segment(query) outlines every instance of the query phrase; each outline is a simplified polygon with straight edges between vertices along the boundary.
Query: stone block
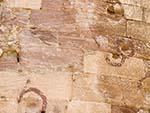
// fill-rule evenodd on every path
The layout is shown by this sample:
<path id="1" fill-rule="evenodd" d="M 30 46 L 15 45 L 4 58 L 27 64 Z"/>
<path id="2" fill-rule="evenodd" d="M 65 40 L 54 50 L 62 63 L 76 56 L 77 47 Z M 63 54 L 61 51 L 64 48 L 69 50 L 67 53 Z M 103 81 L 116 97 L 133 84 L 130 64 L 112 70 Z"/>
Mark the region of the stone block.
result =
<path id="1" fill-rule="evenodd" d="M 58 26 L 61 26 L 67 24 L 71 24 L 75 23 L 75 14 L 72 10 L 72 8 L 70 8 L 64 5 L 66 1 L 64 0 L 62 1 L 58 0 L 52 1 L 45 0 L 43 1 L 42 10 L 34 11 L 31 12 L 31 23 L 37 25 L 41 25 L 45 27 L 54 28 Z"/>
<path id="2" fill-rule="evenodd" d="M 146 41 L 150 41 L 149 34 L 150 36 L 150 25 L 143 22 L 132 21 L 128 21 L 127 24 L 127 36 L 130 37 L 137 39 Z"/>
<path id="3" fill-rule="evenodd" d="M 86 101 L 95 102 L 104 102 L 105 100 L 104 95 L 99 92 L 98 91 L 96 87 L 97 81 L 97 76 L 94 74 L 81 74 L 79 75 L 75 75 L 73 78 L 73 98 L 71 99 L 76 100 Z"/>
<path id="4" fill-rule="evenodd" d="M 71 101 L 69 104 L 68 108 L 67 113 L 86 113 L 84 112 L 89 113 L 87 112 L 92 113 L 111 113 L 111 106 L 109 104 L 103 103 L 97 103 L 91 102 L 77 101 Z"/>
<path id="5" fill-rule="evenodd" d="M 144 101 L 145 101 L 142 90 L 141 91 L 138 87 L 137 81 L 129 79 L 122 78 L 120 77 L 108 76 L 102 75 L 98 75 L 98 79 L 97 86 L 98 91 L 102 93 L 107 100 L 109 102 L 116 105 L 120 105 L 133 106 L 138 108 L 144 106 Z"/>
<path id="6" fill-rule="evenodd" d="M 93 73 L 105 75 L 119 76 L 129 78 L 135 79 L 139 79 L 145 76 L 145 72 L 144 65 L 145 67 L 143 60 L 135 58 L 131 57 L 133 58 L 126 59 L 124 63 L 123 62 L 122 66 L 118 67 L 113 66 L 108 63 L 107 63 L 106 59 L 107 55 L 112 54 L 110 53 L 105 52 L 91 51 L 87 51 L 84 56 L 84 72 L 87 73 Z"/>
<path id="7" fill-rule="evenodd" d="M 39 32 L 38 34 L 40 35 L 41 34 L 41 39 L 40 39 L 37 37 L 33 37 L 29 31 L 25 31 L 20 37 L 21 37 L 21 49 L 22 47 L 21 56 L 21 60 L 20 64 L 27 69 L 36 70 L 47 69 L 53 71 L 74 71 L 78 72 L 83 71 L 83 53 L 81 50 L 77 50 L 69 48 L 68 49 L 66 48 L 57 47 L 57 43 L 56 42 L 57 38 L 53 37 L 56 35 L 54 35 L 49 32 L 48 33 L 47 35 Z M 48 34 L 50 33 L 51 35 Z M 52 35 L 52 37 L 50 36 Z M 30 43 L 31 42 L 33 43 Z"/>
<path id="8" fill-rule="evenodd" d="M 138 6 L 128 5 L 123 5 L 124 13 L 124 14 L 127 20 L 128 19 L 137 20 L 142 21 L 143 15 L 143 9 L 142 8 Z"/>
<path id="9" fill-rule="evenodd" d="M 138 83 L 136 80 L 132 80 L 120 77 L 111 76 L 99 74 L 96 75 L 92 74 L 84 74 L 82 75 L 74 76 L 73 87 L 73 100 L 78 100 L 96 102 L 103 102 L 110 103 L 114 105 L 124 105 L 131 106 L 140 107 L 144 106 L 145 103 L 143 102 L 145 101 L 142 90 L 141 91 L 138 87 Z"/>
<path id="10" fill-rule="evenodd" d="M 14 8 L 21 8 L 34 9 L 40 9 L 41 7 L 41 2 L 43 1 L 39 0 L 6 0 L 8 6 Z"/>

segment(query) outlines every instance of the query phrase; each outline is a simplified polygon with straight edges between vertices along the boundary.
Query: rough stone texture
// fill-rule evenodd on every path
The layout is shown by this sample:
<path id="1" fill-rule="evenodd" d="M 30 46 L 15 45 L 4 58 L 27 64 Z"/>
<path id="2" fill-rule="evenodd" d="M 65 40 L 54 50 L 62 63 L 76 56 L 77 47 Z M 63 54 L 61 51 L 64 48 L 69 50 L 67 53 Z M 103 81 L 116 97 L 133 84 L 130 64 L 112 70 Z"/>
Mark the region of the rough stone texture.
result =
<path id="1" fill-rule="evenodd" d="M 142 89 L 141 91 L 138 87 L 138 81 L 124 78 L 111 76 L 100 74 L 96 75 L 90 74 L 85 74 L 80 76 L 74 77 L 73 88 L 73 100 L 91 101 L 98 102 L 106 102 L 118 105 L 124 105 L 131 106 L 140 107 L 144 105 L 145 100 L 142 94 Z"/>
<path id="2" fill-rule="evenodd" d="M 149 113 L 150 99 L 150 40 L 149 36 L 150 32 L 150 11 L 149 0 L 0 0 L 0 113 L 73 113 Z"/>
<path id="3" fill-rule="evenodd" d="M 98 78 L 98 82 L 97 87 L 99 92 L 100 92 L 104 95 L 108 102 L 115 103 L 113 104 L 119 105 L 123 105 L 139 107 L 144 106 L 144 100 L 145 100 L 143 96 L 142 91 L 136 86 L 138 86 L 136 81 L 123 78 L 116 77 L 110 76 L 105 76 L 105 75 L 103 76 L 99 75 Z"/>
<path id="4" fill-rule="evenodd" d="M 96 4 L 95 13 L 96 17 L 95 21 L 97 21 L 93 24 L 92 25 L 91 30 L 97 34 L 106 35 L 114 35 L 125 36 L 126 34 L 126 21 L 122 15 L 109 14 L 107 11 L 107 7 L 108 8 L 110 4 L 106 3 L 100 2 L 97 0 L 95 0 L 94 3 Z"/>
<path id="5" fill-rule="evenodd" d="M 67 71 L 71 69 L 73 70 L 71 71 L 78 71 L 78 72 L 83 70 L 83 64 L 82 66 L 83 56 L 83 52 L 80 50 L 73 49 L 69 48 L 58 48 L 56 39 L 57 40 L 49 31 L 50 35 L 45 32 L 43 32 L 46 38 L 40 36 L 40 32 L 38 32 L 38 34 L 39 38 L 34 37 L 30 32 L 31 31 L 26 31 L 20 36 L 22 36 L 21 43 L 22 48 L 21 57 L 21 65 L 30 69 L 49 69 L 53 71 Z M 27 45 L 26 43 L 31 42 L 31 41 L 33 42 Z M 41 54 L 40 56 L 38 55 Z"/>
<path id="6" fill-rule="evenodd" d="M 141 5 L 146 8 L 150 8 L 149 3 L 150 5 L 150 1 L 148 0 L 141 0 Z"/>
<path id="7" fill-rule="evenodd" d="M 125 64 L 124 62 L 121 67 L 117 67 L 109 65 L 106 61 L 105 59 L 107 56 L 108 55 L 112 53 L 98 52 L 90 51 L 89 53 L 88 50 L 85 54 L 84 59 L 84 72 L 87 73 L 97 73 L 105 75 L 120 76 L 128 78 L 137 79 L 139 79 L 145 76 L 145 70 L 144 66 L 145 66 L 143 61 L 139 59 L 134 58 L 130 58 L 125 60 Z"/>
<path id="8" fill-rule="evenodd" d="M 101 102 L 105 101 L 105 99 L 103 95 L 102 93 L 101 95 L 100 91 L 99 93 L 96 87 L 97 82 L 97 78 L 96 75 L 90 74 L 83 74 L 76 76 L 76 74 L 73 78 L 73 100 L 79 100 L 86 101 Z"/>
<path id="9" fill-rule="evenodd" d="M 143 9 L 141 7 L 137 6 L 127 5 L 123 5 L 123 6 L 125 10 L 124 9 L 125 13 L 125 17 L 128 19 L 138 20 L 141 21 L 143 17 L 142 18 L 143 14 Z"/>
<path id="10" fill-rule="evenodd" d="M 131 108 L 123 107 L 116 106 L 112 106 L 112 113 L 137 113 L 139 111 L 135 108 Z"/>
<path id="11" fill-rule="evenodd" d="M 144 11 L 144 16 L 145 22 L 150 23 L 150 8 L 145 8 Z"/>
<path id="12" fill-rule="evenodd" d="M 127 26 L 127 33 L 128 37 L 130 37 L 141 40 L 150 41 L 149 37 L 150 31 L 149 33 L 150 29 L 150 25 L 142 22 L 130 21 L 128 21 Z"/>
<path id="13" fill-rule="evenodd" d="M 128 4 L 141 6 L 141 0 L 120 0 L 121 3 Z M 142 1 L 143 1 L 144 0 L 142 0 Z"/>
<path id="14" fill-rule="evenodd" d="M 146 59 L 150 59 L 150 53 L 149 42 L 141 40 L 134 39 L 134 36 L 133 38 L 131 37 L 127 38 L 116 36 L 110 36 L 100 35 L 100 34 L 96 36 L 95 40 L 97 44 L 100 47 L 97 50 L 105 51 L 113 53 L 117 53 L 118 51 L 117 42 L 120 41 L 125 41 L 123 42 L 128 44 L 124 44 L 126 45 L 130 48 L 127 48 L 127 50 L 131 50 L 133 51 L 133 56 L 139 58 Z M 127 43 L 131 42 L 132 42 L 132 47 L 130 47 L 130 45 Z M 124 51 L 125 53 L 126 49 L 125 51 L 123 50 L 121 50 Z"/>
<path id="15" fill-rule="evenodd" d="M 48 26 L 48 27 L 52 29 L 56 29 L 58 31 L 60 26 L 66 24 L 71 24 L 75 22 L 74 12 L 70 12 L 72 11 L 72 8 L 65 8 L 65 4 L 70 3 L 65 0 L 60 1 L 58 0 L 54 1 L 50 0 L 51 1 L 47 0 L 46 0 L 44 1 L 43 2 L 42 10 L 36 11 L 32 11 L 31 16 L 31 23 L 35 24 L 36 25 L 42 25 L 46 27 Z M 55 5 L 56 4 L 58 5 Z"/>

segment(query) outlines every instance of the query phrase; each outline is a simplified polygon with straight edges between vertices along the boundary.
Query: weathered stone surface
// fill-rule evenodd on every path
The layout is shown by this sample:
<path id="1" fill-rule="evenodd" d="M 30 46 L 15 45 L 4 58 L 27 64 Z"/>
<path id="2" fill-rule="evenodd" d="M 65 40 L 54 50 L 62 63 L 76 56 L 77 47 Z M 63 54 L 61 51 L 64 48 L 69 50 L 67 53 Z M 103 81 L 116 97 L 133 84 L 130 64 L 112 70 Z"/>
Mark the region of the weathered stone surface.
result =
<path id="1" fill-rule="evenodd" d="M 93 52 L 92 54 L 92 51 L 90 52 L 85 53 L 84 58 L 84 72 L 87 73 L 99 73 L 99 58 L 93 50 Z"/>
<path id="2" fill-rule="evenodd" d="M 98 4 L 94 4 L 93 1 L 84 1 L 80 0 L 82 1 L 78 0 L 70 0 L 70 4 L 73 8 L 75 11 L 76 12 L 74 18 L 75 16 L 75 22 L 76 22 L 80 29 L 84 31 L 89 30 L 91 25 L 94 24 L 94 20 L 96 17 L 94 13 L 95 5 L 96 5 Z"/>
<path id="3" fill-rule="evenodd" d="M 136 81 L 123 78 L 119 77 L 107 76 L 103 75 L 99 75 L 98 78 L 98 82 L 97 87 L 98 91 L 102 93 L 107 100 L 108 98 L 107 102 L 108 101 L 115 104 L 120 105 L 124 105 L 131 106 L 140 107 L 144 105 L 144 98 L 141 90 L 137 87 L 137 83 Z"/>
<path id="4" fill-rule="evenodd" d="M 29 72 L 25 71 L 17 73 L 18 72 L 9 71 L 7 72 L 0 72 L 0 78 L 1 76 L 0 82 L 0 86 L 1 86 L 0 90 L 1 94 L 0 95 L 3 96 L 4 96 L 9 99 L 13 98 L 16 99 L 18 98 L 21 92 L 24 88 L 28 88 L 33 87 L 37 88 L 42 91 L 49 101 L 50 98 L 51 99 L 60 99 L 69 100 L 71 97 L 72 84 L 72 80 L 71 73 L 67 73 L 65 72 L 61 73 L 57 72 L 45 72 L 47 71 L 35 73 L 33 72 Z"/>
<path id="5" fill-rule="evenodd" d="M 125 36 L 126 32 L 126 21 L 123 16 L 121 13 L 121 15 L 115 14 L 109 14 L 109 11 L 108 13 L 107 8 L 112 4 L 100 2 L 98 1 L 93 2 L 96 4 L 95 13 L 96 17 L 95 22 L 95 24 L 91 25 L 91 28 L 92 32 L 98 35 L 114 35 Z"/>
<path id="6" fill-rule="evenodd" d="M 47 111 L 45 112 L 59 113 L 66 113 L 67 112 L 68 102 L 69 101 L 61 100 L 51 100 L 47 102 L 49 103 L 47 107 Z"/>
<path id="7" fill-rule="evenodd" d="M 77 101 L 71 101 L 69 104 L 68 108 L 67 113 L 86 113 L 84 112 L 89 113 L 111 113 L 111 106 L 109 104 L 103 103 L 97 103 L 91 102 Z"/>
<path id="8" fill-rule="evenodd" d="M 29 113 L 91 113 L 149 113 L 150 99 L 150 77 L 149 73 L 150 69 L 149 63 L 150 57 L 150 46 L 149 33 L 150 29 L 149 20 L 149 0 L 21 0 L 0 0 L 0 113 Z"/>
<path id="9" fill-rule="evenodd" d="M 16 56 L 15 54 L 12 54 L 8 56 L 7 55 L 0 58 L 0 65 L 1 63 L 0 67 L 0 71 L 5 71 L 8 70 L 6 71 L 11 70 L 17 70 L 19 66 L 19 62 L 18 64 Z"/>
<path id="10" fill-rule="evenodd" d="M 141 0 L 118 0 L 122 3 L 125 4 L 129 4 L 141 6 Z M 142 0 L 142 1 L 143 1 L 144 0 Z"/>
<path id="11" fill-rule="evenodd" d="M 149 3 L 150 5 L 150 1 L 148 0 L 141 0 L 141 5 L 146 8 L 150 8 Z"/>
<path id="12" fill-rule="evenodd" d="M 71 73 L 63 72 L 48 72 L 44 73 L 40 75 L 35 78 L 36 74 L 31 75 L 29 75 L 33 77 L 31 78 L 30 79 L 31 83 L 28 85 L 31 87 L 36 87 L 40 89 L 41 89 L 42 93 L 43 91 L 45 95 L 46 95 L 48 99 L 58 99 L 58 100 L 60 99 L 69 100 L 71 99 L 72 83 L 72 77 Z M 45 78 L 44 76 L 45 74 Z"/>
<path id="13" fill-rule="evenodd" d="M 141 7 L 137 6 L 127 5 L 123 5 L 124 13 L 124 14 L 126 18 L 126 19 L 130 19 L 137 20 L 141 21 L 143 17 L 143 9 Z"/>
<path id="14" fill-rule="evenodd" d="M 76 50 L 61 48 L 59 48 L 54 45 L 54 46 L 48 45 L 52 43 L 55 44 L 56 44 L 56 40 L 53 36 L 44 34 L 44 37 L 42 36 L 41 39 L 34 37 L 33 37 L 29 31 L 27 31 L 22 34 L 21 43 L 22 50 L 21 53 L 21 62 L 20 62 L 22 66 L 32 70 L 46 69 L 46 70 L 48 69 L 52 71 L 67 71 L 71 69 L 77 72 L 79 72 L 83 70 L 82 60 L 83 62 L 83 52 L 80 50 Z M 42 35 L 40 32 L 36 35 Z M 45 36 L 47 38 L 44 38 Z M 40 57 L 39 55 L 40 53 Z M 33 43 L 30 43 L 31 42 Z"/>
<path id="15" fill-rule="evenodd" d="M 150 87 L 149 89 L 150 85 L 150 75 L 149 74 L 147 75 L 142 79 L 141 79 L 140 83 L 141 81 L 141 88 L 143 88 L 143 94 L 145 98 L 145 105 L 147 108 L 150 104 Z M 149 73 L 149 72 L 148 71 L 148 73 Z"/>
<path id="16" fill-rule="evenodd" d="M 111 108 L 112 112 L 111 110 L 111 113 L 139 113 L 137 109 L 135 108 L 130 108 L 126 107 L 116 106 L 113 105 Z"/>
<path id="17" fill-rule="evenodd" d="M 41 111 L 41 108 L 40 101 L 42 101 L 37 98 L 35 101 L 35 98 L 30 95 L 27 96 L 26 94 L 26 97 L 24 97 L 23 101 L 20 105 L 19 103 L 18 109 L 18 113 L 23 113 L 27 112 L 30 113 L 37 112 Z M 48 103 L 46 109 L 45 113 L 46 112 L 51 113 L 66 113 L 67 107 L 68 102 L 64 100 L 55 100 L 52 99 L 47 101 Z"/>
<path id="18" fill-rule="evenodd" d="M 144 21 L 148 23 L 150 23 L 150 8 L 145 8 L 144 11 L 144 18 L 145 20 Z"/>
<path id="19" fill-rule="evenodd" d="M 10 111 L 13 113 L 17 113 L 17 108 L 18 106 L 16 100 L 14 99 L 8 100 L 4 98 L 6 97 L 2 97 L 0 100 L 0 109 L 1 107 L 0 112 L 3 113 L 10 113 Z"/>
<path id="20" fill-rule="evenodd" d="M 98 74 L 99 75 L 89 74 L 83 74 L 85 75 L 78 76 L 74 76 L 73 89 L 73 100 L 79 100 L 90 101 L 101 102 L 105 102 L 113 104 L 122 105 L 133 106 L 140 107 L 144 105 L 144 98 L 142 94 L 142 91 L 136 86 L 138 86 L 137 81 L 132 80 L 119 77 L 110 76 L 106 75 Z"/>
<path id="21" fill-rule="evenodd" d="M 30 19 L 30 15 L 31 11 L 29 10 L 22 9 L 18 8 L 14 8 L 13 10 L 12 8 L 13 15 L 14 13 L 15 19 L 13 20 L 13 24 L 17 25 L 24 28 L 25 26 L 26 28 L 26 25 L 30 24 L 30 20 L 28 19 Z M 11 22 L 12 22 L 12 21 L 11 20 Z"/>
<path id="22" fill-rule="evenodd" d="M 115 36 L 109 36 L 101 35 L 97 35 L 96 37 L 95 35 L 95 40 L 98 46 L 99 46 L 98 50 L 103 51 L 111 52 L 114 53 L 118 53 L 118 51 L 117 42 L 120 41 L 122 42 L 122 40 L 125 44 L 126 42 L 128 47 L 127 48 L 129 47 L 129 50 L 132 50 L 134 54 L 132 55 L 135 57 L 145 59 L 150 59 L 150 50 L 149 45 L 150 43 L 147 41 L 145 41 L 134 39 L 134 37 L 127 37 L 127 38 Z M 128 42 L 131 42 L 131 45 L 134 47 L 130 47 L 130 45 L 128 45 Z M 124 53 L 126 51 L 125 49 Z"/>
<path id="23" fill-rule="evenodd" d="M 127 77 L 125 78 L 139 79 L 145 76 L 144 62 L 140 59 L 132 58 L 126 59 L 124 63 L 123 62 L 122 66 L 118 67 L 112 66 L 106 62 L 106 59 L 107 55 L 111 54 L 111 53 L 90 51 L 88 53 L 88 50 L 85 54 L 84 59 L 84 72 L 87 73 L 97 73 L 107 75 L 118 76 Z"/>
<path id="24" fill-rule="evenodd" d="M 101 93 L 97 91 L 96 84 L 97 84 L 97 80 L 96 75 L 92 74 L 83 74 L 79 75 L 75 75 L 73 78 L 73 100 L 77 100 L 88 101 L 103 102 L 105 101 L 105 99 Z"/>
<path id="25" fill-rule="evenodd" d="M 36 38 L 43 42 L 44 44 L 54 47 L 56 47 L 54 46 L 58 47 L 58 40 L 56 34 L 57 33 L 50 32 L 52 31 L 45 29 L 47 30 L 40 29 L 42 28 L 33 27 L 32 29 L 31 27 L 31 32 L 34 38 Z"/>
<path id="26" fill-rule="evenodd" d="M 18 74 L 17 71 L 1 71 L 0 74 L 1 78 L 0 76 L 1 80 L 0 78 L 0 92 L 1 92 L 0 96 L 5 96 L 8 100 L 11 99 L 17 99 L 18 96 L 20 92 L 24 86 L 26 81 L 26 78 L 22 76 L 19 76 L 19 72 Z"/>
<path id="27" fill-rule="evenodd" d="M 130 37 L 137 39 L 146 41 L 150 41 L 149 35 L 150 33 L 150 25 L 142 22 L 132 21 L 128 21 L 127 24 L 127 36 Z"/>
<path id="28" fill-rule="evenodd" d="M 144 60 L 145 68 L 146 72 L 150 71 L 150 61 L 148 60 Z"/>
<path id="29" fill-rule="evenodd" d="M 98 47 L 94 39 L 80 39 L 76 38 L 78 39 L 74 38 L 67 38 L 64 36 L 60 36 L 59 40 L 58 38 L 59 44 L 59 45 L 61 48 L 65 48 L 70 49 L 68 48 L 74 49 L 81 50 L 85 51 L 83 50 L 98 50 Z"/>
<path id="30" fill-rule="evenodd" d="M 41 5 L 41 0 L 20 0 L 22 1 L 18 0 L 6 0 L 7 3 L 9 7 L 15 8 L 13 7 L 18 8 L 23 8 L 36 9 L 40 9 Z"/>
<path id="31" fill-rule="evenodd" d="M 31 16 L 31 23 L 37 25 L 42 25 L 46 27 L 53 28 L 57 27 L 57 25 L 59 29 L 59 26 L 66 24 L 71 24 L 75 23 L 75 20 L 74 13 L 69 12 L 72 10 L 73 9 L 69 8 L 66 9 L 63 2 L 61 1 L 55 0 L 57 1 L 46 1 L 43 5 L 43 9 L 39 11 L 32 11 Z M 70 11 L 68 11 L 69 9 Z M 56 4 L 58 5 L 55 5 Z"/>

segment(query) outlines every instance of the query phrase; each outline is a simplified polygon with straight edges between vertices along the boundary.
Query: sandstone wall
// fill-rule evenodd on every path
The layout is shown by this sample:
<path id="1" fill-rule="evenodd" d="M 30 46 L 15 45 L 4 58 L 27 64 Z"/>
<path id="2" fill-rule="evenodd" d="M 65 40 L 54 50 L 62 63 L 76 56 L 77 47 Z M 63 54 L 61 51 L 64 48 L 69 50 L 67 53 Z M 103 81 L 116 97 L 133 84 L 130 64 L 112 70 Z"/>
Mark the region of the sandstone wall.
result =
<path id="1" fill-rule="evenodd" d="M 0 85 L 0 113 L 150 113 L 150 28 L 150 0 L 0 0 Z"/>

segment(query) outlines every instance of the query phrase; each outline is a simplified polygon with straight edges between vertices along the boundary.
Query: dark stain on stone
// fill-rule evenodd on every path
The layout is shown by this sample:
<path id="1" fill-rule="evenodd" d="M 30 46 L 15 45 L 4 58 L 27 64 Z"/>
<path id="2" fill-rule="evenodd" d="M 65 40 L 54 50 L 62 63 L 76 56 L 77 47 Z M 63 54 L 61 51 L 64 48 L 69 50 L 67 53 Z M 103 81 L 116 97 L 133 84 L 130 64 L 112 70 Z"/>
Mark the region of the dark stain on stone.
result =
<path id="1" fill-rule="evenodd" d="M 126 58 L 122 55 L 116 54 L 112 54 L 112 56 L 108 55 L 108 57 L 107 55 L 105 59 L 106 61 L 106 62 L 112 66 L 114 66 L 118 67 L 122 66 L 122 65 L 125 61 Z"/>
<path id="2" fill-rule="evenodd" d="M 122 3 L 114 3 L 116 4 L 112 4 L 107 8 L 107 12 L 110 14 L 117 15 L 124 16 L 124 10 L 121 4 Z"/>
<path id="3" fill-rule="evenodd" d="M 41 113 L 47 113 L 45 111 L 41 111 Z"/>
<path id="4" fill-rule="evenodd" d="M 138 109 L 132 107 L 120 106 L 112 105 L 111 109 L 112 109 L 111 113 L 137 113 L 138 111 Z"/>
<path id="5" fill-rule="evenodd" d="M 5 0 L 0 0 L 0 2 L 3 2 Z"/>
<path id="6" fill-rule="evenodd" d="M 57 43 L 57 39 L 53 34 L 52 32 L 46 29 L 42 29 L 37 27 L 32 27 L 31 30 L 31 32 L 35 38 L 39 38 L 42 42 L 48 45 L 50 45 L 50 43 Z"/>
<path id="7" fill-rule="evenodd" d="M 17 52 L 17 61 L 19 64 L 20 60 L 20 56 Z"/>
<path id="8" fill-rule="evenodd" d="M 126 57 L 130 57 L 134 56 L 135 52 L 135 49 L 133 48 L 135 48 L 133 43 L 132 40 L 125 38 L 127 39 L 120 39 L 116 40 L 116 43 L 118 51 L 119 52 L 124 56 Z"/>

